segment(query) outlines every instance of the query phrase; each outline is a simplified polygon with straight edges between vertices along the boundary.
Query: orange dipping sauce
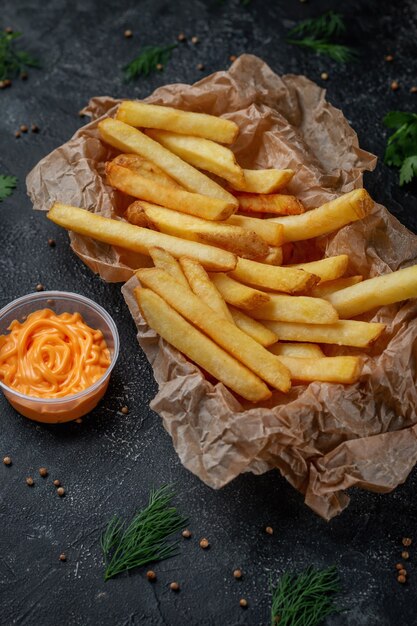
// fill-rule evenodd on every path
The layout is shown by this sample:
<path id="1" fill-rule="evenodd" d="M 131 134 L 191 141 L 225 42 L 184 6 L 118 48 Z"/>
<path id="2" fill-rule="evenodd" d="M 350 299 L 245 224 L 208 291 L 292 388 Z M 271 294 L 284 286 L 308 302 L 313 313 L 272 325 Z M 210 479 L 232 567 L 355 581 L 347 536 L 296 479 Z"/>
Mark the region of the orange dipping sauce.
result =
<path id="1" fill-rule="evenodd" d="M 103 376 L 111 363 L 110 353 L 101 331 L 93 329 L 86 324 L 79 313 L 63 313 L 58 315 L 49 309 L 42 309 L 30 314 L 24 322 L 14 321 L 9 325 L 10 334 L 0 335 L 0 380 L 10 388 L 28 396 L 47 399 L 61 398 L 79 393 L 91 386 Z"/>

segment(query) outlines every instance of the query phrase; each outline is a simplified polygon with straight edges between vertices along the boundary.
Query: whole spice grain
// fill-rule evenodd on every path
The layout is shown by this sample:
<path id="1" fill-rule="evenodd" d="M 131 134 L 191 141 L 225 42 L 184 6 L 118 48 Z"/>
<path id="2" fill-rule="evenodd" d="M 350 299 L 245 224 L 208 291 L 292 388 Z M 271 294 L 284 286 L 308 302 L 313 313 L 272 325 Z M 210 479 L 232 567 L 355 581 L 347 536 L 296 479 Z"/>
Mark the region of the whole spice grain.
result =
<path id="1" fill-rule="evenodd" d="M 37 292 L 40 292 L 45 290 L 45 288 L 43 284 L 39 283 L 38 283 L 35 288 Z"/>
<path id="2" fill-rule="evenodd" d="M 391 82 L 391 86 L 390 86 L 392 91 L 397 91 L 400 87 L 400 85 L 398 81 L 395 80 Z"/>
<path id="3" fill-rule="evenodd" d="M 199 43 L 199 38 L 197 36 L 193 36 L 191 39 L 191 43 L 195 45 L 195 44 Z"/>
<path id="4" fill-rule="evenodd" d="M 186 35 L 182 32 L 178 34 L 177 39 L 179 42 L 183 42 L 186 41 Z"/>
<path id="5" fill-rule="evenodd" d="M 156 573 L 152 570 L 150 570 L 146 572 L 146 576 L 149 581 L 155 581 L 156 579 Z"/>
<path id="6" fill-rule="evenodd" d="M 239 604 L 242 608 L 246 608 L 248 605 L 248 603 L 246 599 L 242 598 L 239 600 Z"/>
<path id="7" fill-rule="evenodd" d="M 31 127 L 32 134 L 33 133 L 37 133 L 39 132 L 39 128 L 36 124 L 32 124 Z"/>
<path id="8" fill-rule="evenodd" d="M 404 584 L 406 581 L 406 577 L 404 575 L 400 575 L 397 577 L 397 581 L 402 584 Z"/>
<path id="9" fill-rule="evenodd" d="M 394 56 L 390 54 L 386 55 L 385 54 L 384 60 L 388 62 L 392 62 L 394 60 Z"/>
<path id="10" fill-rule="evenodd" d="M 202 63 L 198 63 L 200 64 L 197 64 L 196 69 L 201 70 L 199 71 L 203 71 L 205 68 L 205 67 Z"/>
<path id="11" fill-rule="evenodd" d="M 78 424 L 81 424 L 83 422 L 82 418 L 78 418 L 74 421 Z"/>
<path id="12" fill-rule="evenodd" d="M 46 467 L 43 467 L 39 468 L 39 473 L 41 477 L 47 477 L 48 475 L 48 471 Z"/>
<path id="13" fill-rule="evenodd" d="M 406 576 L 407 575 L 407 571 L 404 569 L 400 569 L 402 570 L 399 570 L 398 574 L 399 572 L 399 576 L 400 575 Z"/>
<path id="14" fill-rule="evenodd" d="M 65 562 L 67 559 L 66 555 L 63 553 L 61 553 L 59 557 L 59 560 L 63 562 Z"/>
<path id="15" fill-rule="evenodd" d="M 162 63 L 158 63 L 156 64 L 156 68 L 158 71 L 162 71 L 164 67 Z"/>
<path id="16" fill-rule="evenodd" d="M 57 494 L 61 497 L 63 497 L 65 495 L 65 491 L 63 487 L 58 487 L 57 492 Z"/>
<path id="17" fill-rule="evenodd" d="M 412 86 L 410 89 L 410 93 L 417 93 L 417 86 Z"/>
<path id="18" fill-rule="evenodd" d="M 409 555 L 410 556 L 408 551 L 403 551 L 401 554 L 402 558 L 406 560 L 409 559 Z"/>
<path id="19" fill-rule="evenodd" d="M 265 532 L 270 535 L 273 535 L 274 532 L 272 527 L 268 526 L 265 528 Z"/>
<path id="20" fill-rule="evenodd" d="M 56 487 L 60 487 L 61 483 L 60 480 L 56 479 L 53 482 L 54 486 Z"/>
<path id="21" fill-rule="evenodd" d="M 399 570 L 403 569 L 404 567 L 405 566 L 401 563 L 397 563 L 395 566 L 396 569 Z"/>
<path id="22" fill-rule="evenodd" d="M 121 413 L 125 415 L 129 413 L 129 410 L 127 406 L 123 406 L 123 408 L 122 406 L 120 410 L 121 412 Z"/>
<path id="23" fill-rule="evenodd" d="M 202 538 L 199 543 L 199 545 L 202 549 L 206 549 L 209 548 L 209 542 L 206 538 Z"/>
<path id="24" fill-rule="evenodd" d="M 56 243 L 54 239 L 50 238 L 49 237 L 47 242 L 49 247 L 53 247 L 52 248 L 56 246 Z"/>
<path id="25" fill-rule="evenodd" d="M 21 136 L 21 132 L 19 131 L 17 131 L 14 133 L 15 137 L 16 138 L 20 138 Z"/>
<path id="26" fill-rule="evenodd" d="M 32 486 L 34 485 L 34 481 L 32 477 L 27 477 L 26 479 L 26 483 L 28 486 Z"/>
<path id="27" fill-rule="evenodd" d="M 412 545 L 412 539 L 410 538 L 403 538 L 402 541 L 403 546 L 408 547 Z"/>
<path id="28" fill-rule="evenodd" d="M 132 30 L 128 29 L 124 31 L 124 37 L 126 38 L 130 38 L 134 35 L 133 34 Z"/>
<path id="29" fill-rule="evenodd" d="M 3 464 L 7 466 L 10 466 L 12 463 L 12 461 L 11 457 L 7 456 L 6 455 L 3 459 Z"/>
<path id="30" fill-rule="evenodd" d="M 240 569 L 237 569 L 233 571 L 233 575 L 235 579 L 241 579 L 242 577 L 242 573 Z"/>
<path id="31" fill-rule="evenodd" d="M 28 126 L 23 124 L 21 125 L 20 126 L 20 131 L 24 133 L 28 132 Z"/>
<path id="32" fill-rule="evenodd" d="M 183 537 L 189 539 L 187 538 L 191 538 L 192 534 L 190 530 L 186 529 L 182 531 L 182 535 Z"/>
<path id="33" fill-rule="evenodd" d="M 329 78 L 329 74 L 326 72 L 322 72 L 320 76 L 321 76 L 321 79 L 327 81 Z"/>
<path id="34" fill-rule="evenodd" d="M 180 587 L 178 583 L 174 581 L 170 583 L 170 589 L 173 591 L 179 591 L 180 589 Z"/>

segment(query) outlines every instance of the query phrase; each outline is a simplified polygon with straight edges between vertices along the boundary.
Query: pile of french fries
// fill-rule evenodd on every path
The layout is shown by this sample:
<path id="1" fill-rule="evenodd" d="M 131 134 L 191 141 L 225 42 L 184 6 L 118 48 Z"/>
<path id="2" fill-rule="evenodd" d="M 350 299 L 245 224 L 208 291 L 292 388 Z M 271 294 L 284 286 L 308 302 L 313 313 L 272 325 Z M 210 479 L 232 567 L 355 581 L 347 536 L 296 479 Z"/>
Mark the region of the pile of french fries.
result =
<path id="1" fill-rule="evenodd" d="M 351 319 L 377 307 L 417 296 L 417 265 L 365 280 L 360 276 L 347 276 L 349 257 L 342 255 L 291 265 L 286 264 L 287 250 L 295 242 L 305 241 L 326 235 L 368 215 L 374 203 L 364 188 L 355 190 L 308 212 L 300 201 L 285 189 L 295 173 L 290 169 L 246 170 L 239 166 L 231 149 L 224 144 L 233 144 L 240 129 L 228 119 L 135 101 L 125 101 L 120 105 L 115 119 L 107 118 L 98 123 L 101 139 L 121 153 L 105 165 L 108 185 L 133 199 L 125 214 L 125 220 L 105 218 L 80 208 L 55 203 L 47 215 L 51 220 L 68 229 L 101 241 L 150 256 L 155 267 L 136 269 L 140 285 L 134 292 L 141 311 L 149 326 L 187 357 L 244 399 L 255 403 L 269 399 L 273 390 L 288 393 L 293 381 L 306 383 L 316 381 L 350 384 L 359 380 L 363 360 L 361 356 L 325 356 L 321 344 L 332 344 L 366 349 L 382 334 L 385 324 Z"/>

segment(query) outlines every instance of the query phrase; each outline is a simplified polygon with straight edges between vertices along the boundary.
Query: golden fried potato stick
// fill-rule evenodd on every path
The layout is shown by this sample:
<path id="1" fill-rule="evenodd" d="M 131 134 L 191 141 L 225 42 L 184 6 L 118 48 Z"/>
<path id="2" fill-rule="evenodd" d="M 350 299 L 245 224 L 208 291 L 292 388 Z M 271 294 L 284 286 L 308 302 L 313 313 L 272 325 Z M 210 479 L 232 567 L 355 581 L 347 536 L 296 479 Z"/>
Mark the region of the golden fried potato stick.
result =
<path id="1" fill-rule="evenodd" d="M 217 314 L 188 289 L 184 289 L 168 274 L 162 270 L 155 268 L 138 269 L 136 274 L 141 283 L 156 293 L 180 314 L 206 334 L 225 350 L 276 389 L 285 392 L 289 390 L 291 385 L 288 370 L 280 363 L 278 359 L 259 344 L 227 320 Z"/>
<path id="2" fill-rule="evenodd" d="M 223 220 L 230 216 L 234 209 L 232 205 L 223 200 L 202 195 L 160 184 L 129 169 L 110 162 L 106 164 L 106 172 L 109 185 L 129 195 L 152 202 L 157 202 L 166 207 L 210 220 Z"/>
<path id="3" fill-rule="evenodd" d="M 273 193 L 281 189 L 287 185 L 293 177 L 295 172 L 290 169 L 285 169 L 281 170 L 275 169 L 270 169 L 252 170 L 244 169 L 244 182 L 243 186 L 231 185 L 237 190 L 250 193 L 267 194 Z"/>
<path id="4" fill-rule="evenodd" d="M 267 255 L 259 260 L 264 264 L 276 266 L 282 265 L 283 257 L 283 251 L 281 247 L 273 247 L 271 246 Z M 237 255 L 240 256 L 242 255 Z"/>
<path id="5" fill-rule="evenodd" d="M 356 189 L 337 198 L 315 209 L 306 212 L 301 215 L 288 216 L 275 218 L 271 218 L 267 221 L 284 225 L 284 242 L 305 240 L 333 232 L 352 222 L 362 219 L 369 214 L 374 204 L 372 199 L 365 189 Z"/>
<path id="6" fill-rule="evenodd" d="M 304 213 L 305 209 L 301 201 L 292 195 L 280 194 L 257 194 L 235 193 L 236 197 L 239 202 L 239 211 L 243 212 L 258 213 L 269 213 L 281 215 L 296 215 Z"/>
<path id="7" fill-rule="evenodd" d="M 223 273 L 219 274 L 212 274 L 211 272 L 210 277 L 226 302 L 238 308 L 250 311 L 262 304 L 267 303 L 270 299 L 270 295 L 266 293 L 247 286 L 235 280 L 228 275 Z"/>
<path id="8" fill-rule="evenodd" d="M 335 308 L 338 311 L 341 318 L 349 318 L 357 316 L 374 308 L 417 297 L 417 264 L 413 266 L 398 270 L 394 272 L 365 280 L 357 284 L 335 292 L 325 297 Z"/>
<path id="9" fill-rule="evenodd" d="M 338 314 L 333 306 L 328 306 L 330 303 L 322 299 L 305 296 L 296 296 L 276 294 L 269 294 L 270 298 L 269 302 L 262 304 L 255 309 L 250 311 L 250 315 L 256 319 L 265 320 L 275 320 L 299 323 L 322 324 L 330 324 L 335 323 L 338 319 Z"/>
<path id="10" fill-rule="evenodd" d="M 233 121 L 207 114 L 184 111 L 165 106 L 150 104 L 139 101 L 123 101 L 119 107 L 116 118 L 130 125 L 139 127 L 161 129 L 183 134 L 206 138 L 221 143 L 231 144 L 236 138 L 240 129 Z"/>
<path id="11" fill-rule="evenodd" d="M 200 263 L 192 259 L 183 256 L 180 260 L 182 271 L 185 276 L 187 283 L 191 288 L 194 294 L 198 296 L 199 298 L 219 315 L 223 317 L 233 324 L 234 322 L 233 318 L 225 302 L 220 293 Z"/>
<path id="12" fill-rule="evenodd" d="M 333 256 L 316 261 L 304 263 L 292 264 L 290 267 L 301 269 L 317 276 L 321 279 L 321 282 L 330 281 L 342 277 L 347 270 L 349 259 L 348 255 L 342 253 L 341 255 Z"/>
<path id="13" fill-rule="evenodd" d="M 153 163 L 137 154 L 120 154 L 111 161 L 112 164 L 127 168 L 134 172 L 159 184 L 184 190 L 184 187 L 178 183 L 163 170 Z"/>
<path id="14" fill-rule="evenodd" d="M 275 224 L 268 220 L 257 218 L 248 217 L 241 215 L 233 214 L 224 223 L 239 226 L 246 230 L 254 232 L 262 239 L 271 246 L 274 247 L 280 246 L 283 242 L 283 226 L 279 224 Z"/>
<path id="15" fill-rule="evenodd" d="M 263 258 L 268 254 L 269 248 L 265 241 L 258 237 L 255 233 L 242 228 L 221 222 L 215 222 L 188 215 L 143 201 L 139 201 L 131 204 L 126 213 L 127 220 L 135 224 L 141 212 L 145 213 L 148 225 L 152 228 L 166 234 L 223 248 L 245 258 Z"/>
<path id="16" fill-rule="evenodd" d="M 152 139 L 137 129 L 122 122 L 111 118 L 106 118 L 97 124 L 102 140 L 123 152 L 128 152 L 138 154 L 158 166 L 187 190 L 218 199 L 223 200 L 234 209 L 238 204 L 234 196 L 210 178 L 181 159 Z"/>
<path id="17" fill-rule="evenodd" d="M 238 258 L 236 268 L 230 276 L 243 283 L 270 290 L 291 293 L 308 290 L 316 284 L 318 280 L 316 276 L 300 269 L 288 267 L 273 266 L 246 259 Z"/>
<path id="18" fill-rule="evenodd" d="M 236 257 L 232 253 L 210 246 L 181 239 L 153 231 L 121 221 L 103 217 L 83 209 L 59 203 L 55 203 L 47 214 L 48 218 L 55 223 L 67 229 L 106 243 L 137 252 L 149 255 L 149 249 L 153 247 L 162 247 L 175 257 L 188 256 L 201 262 L 204 267 L 213 271 L 232 270 L 236 264 Z"/>
<path id="19" fill-rule="evenodd" d="M 344 356 L 317 358 L 304 358 L 288 356 L 277 356 L 281 363 L 290 370 L 291 379 L 306 382 L 312 382 L 316 381 L 347 384 L 354 384 L 359 378 L 361 373 L 363 362 L 361 358 L 356 356 Z"/>
<path id="20" fill-rule="evenodd" d="M 184 287 L 189 288 L 189 285 L 179 262 L 168 252 L 161 248 L 153 247 L 149 249 L 149 253 L 154 263 L 155 267 L 162 269 L 168 273 L 180 283 Z"/>
<path id="21" fill-rule="evenodd" d="M 359 275 L 354 276 L 338 278 L 338 279 L 323 282 L 312 289 L 310 293 L 313 297 L 326 298 L 326 296 L 334 292 L 356 284 L 363 280 L 363 276 Z"/>
<path id="22" fill-rule="evenodd" d="M 251 337 L 260 344 L 265 347 L 271 346 L 278 341 L 278 336 L 261 323 L 245 314 L 241 310 L 229 305 L 228 308 L 237 327 Z"/>
<path id="23" fill-rule="evenodd" d="M 286 356 L 304 358 L 324 358 L 325 356 L 319 345 L 313 343 L 279 342 L 270 347 L 269 351 L 278 356 Z"/>
<path id="24" fill-rule="evenodd" d="M 308 323 L 304 324 L 278 321 L 265 321 L 264 324 L 278 335 L 279 339 L 285 341 L 294 341 L 319 343 L 341 345 L 364 348 L 369 347 L 381 335 L 385 328 L 385 324 L 348 320 L 340 320 L 333 324 L 314 324 Z"/>
<path id="25" fill-rule="evenodd" d="M 152 290 L 135 288 L 135 296 L 142 314 L 149 326 L 170 344 L 229 388 L 244 398 L 255 403 L 269 398 L 271 393 L 265 383 L 251 371 L 188 322 Z"/>
<path id="26" fill-rule="evenodd" d="M 228 148 L 210 140 L 196 136 L 184 135 L 162 130 L 147 130 L 146 134 L 161 144 L 175 154 L 198 169 L 202 169 L 210 172 L 222 178 L 232 184 L 240 185 L 244 185 L 245 180 L 243 170 L 237 163 L 233 152 Z"/>

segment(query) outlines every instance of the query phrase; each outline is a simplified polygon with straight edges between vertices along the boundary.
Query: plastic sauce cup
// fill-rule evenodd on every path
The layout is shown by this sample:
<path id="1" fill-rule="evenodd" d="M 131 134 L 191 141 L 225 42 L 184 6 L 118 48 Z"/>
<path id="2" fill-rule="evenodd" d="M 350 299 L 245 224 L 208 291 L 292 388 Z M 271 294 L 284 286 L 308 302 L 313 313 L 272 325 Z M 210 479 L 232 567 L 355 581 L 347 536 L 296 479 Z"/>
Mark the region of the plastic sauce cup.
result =
<path id="1" fill-rule="evenodd" d="M 117 360 L 119 352 L 119 337 L 116 325 L 108 313 L 100 306 L 88 298 L 71 292 L 48 291 L 39 293 L 32 293 L 15 300 L 0 310 L 0 335 L 7 334 L 11 322 L 16 319 L 22 323 L 29 314 L 41 309 L 49 308 L 57 314 L 79 312 L 87 325 L 102 332 L 111 356 L 111 362 L 104 375 L 90 387 L 76 394 L 63 397 L 50 399 L 34 397 L 23 394 L 7 386 L 0 380 L 0 385 L 6 398 L 19 413 L 35 421 L 47 423 L 61 423 L 74 420 L 88 413 L 96 406 L 103 396 L 108 386 L 110 375 Z"/>

